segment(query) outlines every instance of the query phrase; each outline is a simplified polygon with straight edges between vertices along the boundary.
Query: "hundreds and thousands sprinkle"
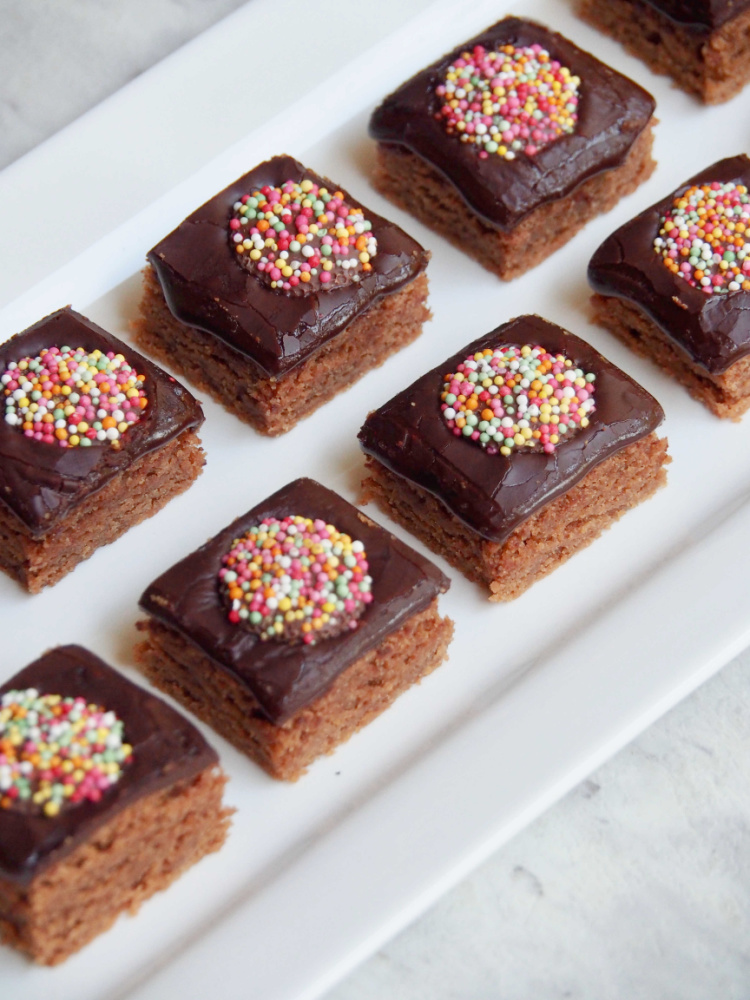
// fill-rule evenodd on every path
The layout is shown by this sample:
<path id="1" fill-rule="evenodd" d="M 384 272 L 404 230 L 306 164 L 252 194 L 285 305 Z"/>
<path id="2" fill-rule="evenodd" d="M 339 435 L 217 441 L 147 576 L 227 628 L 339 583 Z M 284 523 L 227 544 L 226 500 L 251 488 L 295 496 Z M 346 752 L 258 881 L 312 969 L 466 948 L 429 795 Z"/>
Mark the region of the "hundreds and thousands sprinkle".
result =
<path id="1" fill-rule="evenodd" d="M 363 544 L 322 520 L 293 515 L 282 519 L 266 518 L 240 538 L 233 541 L 231 550 L 223 557 L 219 578 L 220 591 L 229 609 L 229 621 L 244 625 L 265 640 L 271 639 L 290 643 L 303 642 L 310 644 L 355 628 L 358 619 L 372 600 L 372 581 Z"/>
<path id="2" fill-rule="evenodd" d="M 371 260 L 377 255 L 377 241 L 361 208 L 349 206 L 341 191 L 332 192 L 310 180 L 299 182 L 289 180 L 279 187 L 264 186 L 235 203 L 229 225 L 231 241 L 242 264 L 273 288 L 297 294 L 306 294 L 313 290 L 329 289 L 359 281 L 372 270 Z"/>
<path id="3" fill-rule="evenodd" d="M 495 51 L 487 51 L 482 45 L 465 52 L 449 66 L 443 81 L 435 90 L 442 103 L 436 117 L 443 122 L 448 134 L 458 136 L 461 141 L 479 146 L 479 156 L 486 159 L 491 153 L 512 161 L 520 152 L 533 156 L 561 136 L 573 132 L 577 123 L 578 89 L 581 81 L 539 44 L 523 47 L 506 45 Z"/>
<path id="4" fill-rule="evenodd" d="M 659 236 L 654 240 L 654 249 L 673 273 L 708 294 L 724 294 L 740 290 L 750 291 L 750 197 L 745 186 L 733 183 L 712 182 L 693 186 L 674 199 L 672 210 L 660 220 Z"/>
<path id="5" fill-rule="evenodd" d="M 491 454 L 509 455 L 517 448 L 534 448 L 549 454 L 554 452 L 557 445 L 580 428 L 585 428 L 594 409 L 594 374 L 583 371 L 562 354 L 550 354 L 542 346 L 507 346 L 479 351 L 457 366 L 456 372 L 445 376 L 441 396 L 442 416 L 455 435 L 462 435 L 477 443 Z"/>
<path id="6" fill-rule="evenodd" d="M 110 442 L 113 447 L 119 447 L 121 435 L 139 420 L 148 402 L 143 386 L 146 377 L 136 372 L 120 354 L 64 346 L 44 349 L 36 357 L 25 357 L 17 362 L 10 362 L 0 379 L 5 398 L 5 421 L 32 439 L 65 447 L 89 446 L 97 442 Z"/>
<path id="7" fill-rule="evenodd" d="M 123 741 L 123 724 L 114 713 L 77 697 L 63 697 L 58 694 L 41 694 L 34 688 L 8 691 L 0 701 L 0 808 L 13 808 L 28 812 L 41 812 L 53 818 L 64 808 L 85 801 L 98 802 L 106 790 L 119 781 L 125 765 L 132 761 L 132 747 Z"/>

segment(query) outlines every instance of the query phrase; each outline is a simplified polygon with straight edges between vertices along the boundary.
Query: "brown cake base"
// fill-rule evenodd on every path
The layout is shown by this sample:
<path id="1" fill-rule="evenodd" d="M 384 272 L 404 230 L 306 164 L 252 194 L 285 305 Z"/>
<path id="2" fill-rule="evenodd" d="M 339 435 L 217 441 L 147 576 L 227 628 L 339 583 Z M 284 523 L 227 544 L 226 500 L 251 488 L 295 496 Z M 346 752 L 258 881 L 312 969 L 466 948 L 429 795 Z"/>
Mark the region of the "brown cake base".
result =
<path id="1" fill-rule="evenodd" d="M 546 203 L 531 213 L 512 230 L 506 232 L 492 227 L 470 211 L 439 172 L 401 144 L 379 143 L 374 183 L 381 193 L 477 260 L 481 264 L 504 280 L 511 280 L 539 264 L 567 242 L 594 217 L 607 212 L 623 197 L 629 194 L 650 177 L 656 165 L 651 155 L 653 120 L 636 140 L 622 166 L 594 176 L 582 184 L 566 198 Z"/>
<path id="2" fill-rule="evenodd" d="M 439 616 L 435 600 L 424 611 L 417 613 L 376 647 L 343 671 L 326 693 L 279 726 L 267 721 L 250 691 L 175 630 L 151 618 L 138 624 L 148 638 L 136 648 L 136 656 L 146 676 L 160 689 L 168 693 L 267 771 L 274 778 L 295 782 L 317 757 L 328 754 L 387 708 L 401 693 L 435 669 L 444 660 L 453 631 L 453 621 Z"/>
<path id="3" fill-rule="evenodd" d="M 174 497 L 186 490 L 201 473 L 205 460 L 199 437 L 191 430 L 186 430 L 171 442 L 144 456 L 74 508 L 66 519 L 41 538 L 33 538 L 27 527 L 6 507 L 0 503 L 0 568 L 17 580 L 31 593 L 37 593 L 47 586 L 53 585 L 102 546 L 115 540 L 130 528 L 156 513 Z"/>
<path id="4" fill-rule="evenodd" d="M 740 91 L 750 79 L 750 10 L 745 10 L 714 31 L 690 29 L 675 22 L 642 0 L 577 0 L 577 14 L 590 24 L 620 41 L 629 52 L 642 60 L 656 73 L 669 75 L 679 87 L 709 104 L 723 103 Z"/>
<path id="5" fill-rule="evenodd" d="M 278 378 L 266 374 L 251 360 L 218 338 L 176 320 L 167 305 L 155 272 L 149 265 L 144 272 L 144 292 L 141 304 L 141 317 L 134 325 L 135 338 L 142 349 L 161 361 L 171 370 L 181 374 L 231 412 L 263 433 L 272 436 L 287 432 L 299 421 L 419 336 L 423 325 L 432 315 L 426 305 L 428 286 L 426 274 L 422 274 L 401 290 L 377 302 L 306 361 Z"/>
<path id="6" fill-rule="evenodd" d="M 750 357 L 741 358 L 722 374 L 713 375 L 687 357 L 640 308 L 617 297 L 596 294 L 591 298 L 595 320 L 615 335 L 636 353 L 657 363 L 666 373 L 675 378 L 686 387 L 691 395 L 719 417 L 738 421 L 750 406 Z"/>
<path id="7" fill-rule="evenodd" d="M 218 769 L 208 768 L 193 779 L 159 791 L 129 806 L 61 861 L 41 871 L 27 887 L 0 878 L 0 936 L 4 942 L 28 954 L 35 961 L 44 965 L 57 965 L 109 927 L 125 910 L 133 914 L 147 898 L 171 884 L 179 875 L 205 855 L 219 849 L 224 842 L 232 810 L 223 809 L 221 800 L 226 778 Z"/>
<path id="8" fill-rule="evenodd" d="M 666 482 L 667 441 L 651 433 L 595 467 L 583 480 L 524 522 L 502 543 L 488 541 L 465 525 L 430 493 L 392 472 L 371 455 L 366 457 L 368 475 L 362 483 L 362 503 L 373 499 L 394 519 L 473 581 L 490 587 L 490 601 L 507 601 L 517 598 L 534 583 L 554 570 L 576 552 L 586 547 L 628 510 L 647 498 Z"/>

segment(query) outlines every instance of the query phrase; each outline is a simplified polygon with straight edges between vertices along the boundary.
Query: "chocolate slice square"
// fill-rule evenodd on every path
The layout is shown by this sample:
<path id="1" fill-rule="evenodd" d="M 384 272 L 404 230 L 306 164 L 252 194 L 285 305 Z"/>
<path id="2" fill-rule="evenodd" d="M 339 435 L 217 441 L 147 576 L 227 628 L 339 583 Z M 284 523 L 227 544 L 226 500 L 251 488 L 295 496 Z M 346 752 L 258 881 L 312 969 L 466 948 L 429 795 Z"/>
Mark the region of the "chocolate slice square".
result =
<path id="1" fill-rule="evenodd" d="M 0 345 L 0 395 L 5 405 L 5 419 L 0 422 L 0 566 L 33 592 L 54 583 L 97 549 L 156 511 L 193 482 L 203 468 L 203 454 L 196 432 L 204 420 L 202 410 L 192 395 L 171 376 L 83 316 L 66 307 L 54 313 Z M 124 411 L 119 431 L 111 414 L 108 421 L 101 402 L 121 388 L 114 381 L 127 369 L 137 397 L 118 404 Z M 69 361 L 52 354 L 55 375 L 34 374 L 34 367 L 15 368 L 26 357 L 41 372 L 40 352 L 69 347 Z M 97 374 L 85 384 L 95 387 L 89 397 L 76 383 L 77 373 L 56 366 L 80 363 Z M 112 375 L 112 391 L 98 392 L 107 371 Z M 134 404 L 138 411 L 130 425 L 123 417 Z M 76 362 L 73 355 L 80 347 L 86 359 Z M 125 360 L 118 369 L 116 355 Z M 108 354 L 116 357 L 108 368 Z"/>
<path id="2" fill-rule="evenodd" d="M 437 599 L 450 583 L 434 565 L 402 543 L 332 491 L 309 479 L 299 479 L 269 497 L 156 580 L 144 592 L 140 604 L 150 617 L 140 625 L 147 637 L 137 656 L 150 680 L 182 702 L 276 777 L 295 780 L 318 755 L 328 752 L 389 705 L 406 688 L 436 667 L 444 658 L 453 623 L 437 615 Z M 220 574 L 235 562 L 238 542 L 268 523 L 274 533 L 281 522 L 287 541 L 322 527 L 346 538 L 340 543 L 365 553 L 369 595 L 357 619 L 334 620 L 348 611 L 326 611 L 315 617 L 321 606 L 315 583 L 302 582 L 302 598 L 294 581 L 307 580 L 304 569 L 292 563 L 309 555 L 303 543 L 289 557 L 277 552 L 265 578 L 256 573 L 259 588 L 270 587 L 275 579 L 292 600 L 256 627 L 247 616 L 241 621 L 223 593 Z M 335 603 L 346 556 L 340 555 L 323 571 L 338 579 L 329 599 Z M 320 632 L 298 629 L 299 622 L 328 625 Z M 240 600 L 236 606 L 245 610 L 257 606 Z M 359 560 L 351 562 L 356 580 Z M 297 519 L 291 529 L 285 519 Z M 249 580 L 246 592 L 257 586 Z M 311 616 L 302 616 L 306 604 Z M 278 635 L 271 634 L 278 621 Z"/>
<path id="3" fill-rule="evenodd" d="M 369 415 L 358 437 L 367 457 L 368 475 L 363 484 L 363 496 L 375 499 L 397 520 L 472 579 L 488 585 L 493 599 L 512 599 L 591 540 L 629 508 L 663 484 L 666 443 L 653 433 L 664 414 L 656 399 L 581 339 L 537 316 L 521 316 L 479 338 Z M 562 419 L 552 412 L 548 424 L 538 414 L 525 420 L 529 438 L 523 443 L 524 425 L 493 440 L 481 441 L 482 423 L 449 424 L 445 406 L 454 404 L 455 393 L 446 399 L 447 374 L 465 370 L 464 362 L 505 347 L 519 355 L 537 345 L 551 357 L 561 355 L 595 385 L 595 408 L 589 411 L 591 393 L 587 390 L 580 425 L 570 425 L 567 435 L 555 433 L 548 444 L 540 436 Z M 480 407 L 494 405 L 485 389 L 477 407 L 481 420 L 489 420 Z M 519 413 L 506 409 L 504 418 L 518 424 Z M 498 400 L 506 394 L 501 380 Z M 516 407 L 511 393 L 506 406 Z M 495 417 L 499 432 L 503 421 Z"/>
<path id="4" fill-rule="evenodd" d="M 750 243 L 743 234 L 750 223 L 750 160 L 744 154 L 719 161 L 698 173 L 611 235 L 594 254 L 588 268 L 589 283 L 597 294 L 592 299 L 598 321 L 640 354 L 651 358 L 717 415 L 737 419 L 750 405 L 750 320 L 747 313 L 750 300 L 750 264 L 744 266 Z M 672 226 L 675 218 L 685 220 L 684 238 L 678 226 L 673 240 L 664 230 L 665 222 Z M 720 198 L 718 210 L 710 204 Z M 707 219 L 708 233 L 701 227 Z"/>
<path id="5" fill-rule="evenodd" d="M 379 164 L 375 179 L 381 191 L 506 280 L 545 260 L 592 217 L 606 211 L 649 176 L 655 165 L 650 155 L 654 100 L 647 92 L 561 36 L 532 21 L 512 17 L 504 19 L 423 70 L 385 99 L 372 115 L 369 134 L 378 141 Z"/>
<path id="6" fill-rule="evenodd" d="M 194 726 L 161 700 L 136 686 L 83 647 L 71 645 L 49 651 L 0 686 L 0 936 L 42 964 L 57 964 L 108 927 L 125 910 L 135 911 L 143 900 L 166 886 L 205 854 L 218 849 L 225 839 L 229 815 L 221 803 L 225 778 L 218 768 L 218 757 Z"/>
<path id="7" fill-rule="evenodd" d="M 138 331 L 139 343 L 262 432 L 279 434 L 418 335 L 427 317 L 425 269 L 430 256 L 399 227 L 361 205 L 357 199 L 289 156 L 278 156 L 255 167 L 198 209 L 151 250 Z M 308 206 L 301 187 L 312 186 Z"/>
<path id="8" fill-rule="evenodd" d="M 669 75 L 679 87 L 709 104 L 726 101 L 740 91 L 750 78 L 746 55 L 746 39 L 750 23 L 750 2 L 746 0 L 610 0 L 606 4 L 596 0 L 577 0 L 577 12 L 583 19 L 620 41 L 630 53 L 640 58 L 655 72 Z"/>

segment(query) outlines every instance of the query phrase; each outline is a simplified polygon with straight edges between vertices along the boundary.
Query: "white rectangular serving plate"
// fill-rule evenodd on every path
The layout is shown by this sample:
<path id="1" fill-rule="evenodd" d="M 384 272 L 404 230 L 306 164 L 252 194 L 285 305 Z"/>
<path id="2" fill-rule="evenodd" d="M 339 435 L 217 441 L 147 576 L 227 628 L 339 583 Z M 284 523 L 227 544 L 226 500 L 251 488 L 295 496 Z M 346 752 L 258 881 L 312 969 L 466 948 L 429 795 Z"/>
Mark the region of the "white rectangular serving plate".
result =
<path id="1" fill-rule="evenodd" d="M 146 251 L 189 212 L 251 166 L 276 153 L 287 151 L 350 190 L 364 205 L 395 219 L 433 252 L 430 266 L 432 319 L 421 338 L 279 440 L 264 439 L 208 400 L 202 437 L 209 462 L 199 482 L 164 510 L 94 556 L 54 588 L 32 598 L 5 577 L 0 582 L 4 680 L 53 644 L 80 641 L 138 682 L 133 659 L 138 596 L 153 578 L 253 504 L 294 478 L 308 474 L 355 501 L 363 465 L 355 435 L 367 413 L 458 348 L 517 314 L 534 311 L 584 337 L 653 392 L 664 407 L 672 457 L 668 486 L 515 603 L 490 606 L 482 592 L 440 561 L 454 582 L 441 607 L 457 624 L 448 662 L 294 786 L 276 783 L 203 726 L 230 776 L 227 799 L 237 810 L 227 845 L 56 970 L 38 969 L 7 948 L 0 950 L 0 993 L 29 1000 L 161 1000 L 165 997 L 249 996 L 272 1000 L 313 1000 L 620 747 L 717 670 L 750 641 L 750 610 L 746 598 L 750 561 L 750 426 L 720 422 L 651 365 L 636 358 L 590 321 L 585 267 L 593 251 L 614 228 L 714 159 L 742 151 L 750 94 L 714 110 L 700 107 L 574 18 L 568 5 L 551 0 L 527 0 L 524 13 L 550 25 L 646 85 L 658 98 L 657 171 L 649 182 L 537 269 L 507 285 L 378 196 L 368 180 L 374 148 L 365 131 L 370 109 L 412 72 L 507 13 L 505 4 L 438 2 L 240 142 L 0 312 L 0 340 L 68 302 L 127 342 L 139 295 L 139 270 Z M 230 41 L 268 15 L 269 4 L 244 8 L 218 28 Z M 175 73 L 202 66 L 200 43 L 170 61 Z M 367 512 L 424 551 L 373 508 Z M 86 205 L 86 178 L 70 195 Z M 138 101 L 149 100 L 148 75 L 140 82 Z"/>

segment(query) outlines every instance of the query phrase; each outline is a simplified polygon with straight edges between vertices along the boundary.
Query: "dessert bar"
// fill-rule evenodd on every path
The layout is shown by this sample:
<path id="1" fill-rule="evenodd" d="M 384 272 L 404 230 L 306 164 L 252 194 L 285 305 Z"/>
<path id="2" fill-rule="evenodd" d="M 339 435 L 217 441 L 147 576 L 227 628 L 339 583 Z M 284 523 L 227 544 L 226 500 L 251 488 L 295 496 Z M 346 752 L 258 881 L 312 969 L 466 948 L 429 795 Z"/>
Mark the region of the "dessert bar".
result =
<path id="1" fill-rule="evenodd" d="M 205 459 L 196 432 L 204 420 L 202 410 L 190 393 L 170 376 L 86 318 L 69 309 L 59 310 L 0 346 L 0 393 L 5 411 L 0 426 L 0 567 L 34 593 L 56 582 L 100 547 L 116 539 L 131 527 L 160 510 L 171 499 L 188 488 L 201 472 Z"/>
<path id="2" fill-rule="evenodd" d="M 149 253 L 140 318 L 135 325 L 138 344 L 257 429 L 269 435 L 279 435 L 418 336 L 430 314 L 426 306 L 428 254 L 400 228 L 363 207 L 357 199 L 288 156 L 278 156 L 256 167 L 198 209 Z"/>
<path id="3" fill-rule="evenodd" d="M 151 681 L 177 699 L 276 778 L 296 780 L 317 757 L 332 750 L 389 706 L 398 695 L 438 666 L 445 657 L 454 625 L 438 613 L 438 597 L 450 584 L 439 570 L 331 491 L 310 480 L 300 478 L 240 518 L 149 586 L 140 601 L 149 618 L 139 624 L 146 638 L 137 651 L 138 661 Z"/>
<path id="4" fill-rule="evenodd" d="M 651 155 L 654 100 L 645 90 L 555 33 L 535 23 L 510 16 L 459 47 L 410 79 L 379 106 L 370 119 L 370 133 L 378 142 L 375 184 L 384 194 L 504 279 L 511 279 L 547 259 L 593 217 L 607 211 L 649 177 L 655 166 Z"/>
<path id="5" fill-rule="evenodd" d="M 216 756 L 195 727 L 164 702 L 137 687 L 84 648 L 70 645 L 49 651 L 0 687 L 0 938 L 41 964 L 56 965 L 109 927 L 125 910 L 134 913 L 143 901 L 165 887 L 206 854 L 218 850 L 224 843 L 231 811 L 221 806 L 225 780 Z"/>
<path id="6" fill-rule="evenodd" d="M 596 319 L 635 351 L 655 361 L 665 372 L 685 385 L 690 393 L 718 416 L 738 420 L 750 403 L 750 161 L 745 154 L 718 161 L 678 187 L 675 191 L 612 234 L 595 253 L 588 267 L 589 282 L 596 293 L 592 298 Z"/>
<path id="7" fill-rule="evenodd" d="M 669 75 L 680 88 L 710 104 L 726 101 L 740 91 L 750 79 L 750 0 L 599 0 L 577 0 L 578 13 L 584 20 L 620 41 L 630 53 L 640 58 L 655 72 Z"/>
<path id="8" fill-rule="evenodd" d="M 490 600 L 511 600 L 600 535 L 602 531 L 664 483 L 667 442 L 654 433 L 664 414 L 654 398 L 582 340 L 536 316 L 520 316 L 477 340 L 369 415 L 358 437 L 366 454 L 367 475 L 362 484 L 364 501 L 374 499 L 390 515 L 469 578 L 490 588 Z"/>

